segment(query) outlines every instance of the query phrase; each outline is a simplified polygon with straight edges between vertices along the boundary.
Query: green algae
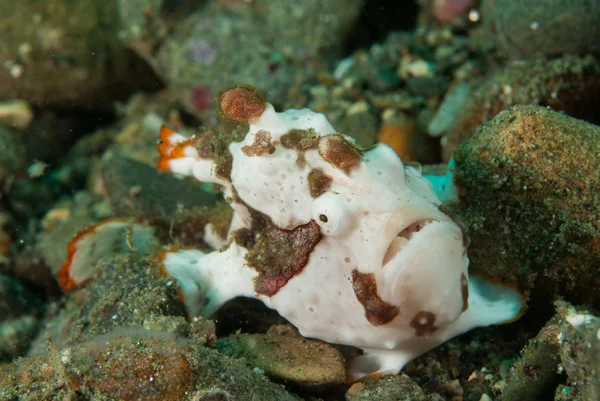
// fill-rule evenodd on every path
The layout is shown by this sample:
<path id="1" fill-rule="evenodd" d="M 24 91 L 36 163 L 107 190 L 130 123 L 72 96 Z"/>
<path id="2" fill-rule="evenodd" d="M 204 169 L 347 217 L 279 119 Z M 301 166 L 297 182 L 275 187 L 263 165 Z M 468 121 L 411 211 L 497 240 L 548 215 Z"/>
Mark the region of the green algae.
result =
<path id="1" fill-rule="evenodd" d="M 464 143 L 455 156 L 456 166 L 456 181 L 461 191 L 461 203 L 450 208 L 465 224 L 472 241 L 469 254 L 474 270 L 517 283 L 526 291 L 536 287 L 536 301 L 548 303 L 555 295 L 569 296 L 573 300 L 600 302 L 600 274 L 597 267 L 600 263 L 600 127 L 598 127 L 539 106 L 517 106 L 501 113 L 489 123 L 477 129 L 473 137 Z"/>

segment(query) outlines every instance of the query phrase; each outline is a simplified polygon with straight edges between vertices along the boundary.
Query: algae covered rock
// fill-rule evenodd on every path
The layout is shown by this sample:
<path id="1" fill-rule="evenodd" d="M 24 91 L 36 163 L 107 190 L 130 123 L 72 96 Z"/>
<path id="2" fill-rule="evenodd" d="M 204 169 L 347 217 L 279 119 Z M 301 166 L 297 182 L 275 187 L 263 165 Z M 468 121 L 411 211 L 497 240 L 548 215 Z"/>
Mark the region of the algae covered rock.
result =
<path id="1" fill-rule="evenodd" d="M 581 57 L 567 56 L 550 60 L 531 60 L 514 63 L 492 69 L 484 77 L 471 80 L 466 84 L 460 85 L 461 91 L 453 90 L 445 97 L 454 109 L 454 116 L 450 117 L 443 144 L 444 159 L 449 160 L 453 151 L 457 149 L 463 141 L 470 137 L 476 127 L 489 121 L 501 111 L 516 105 L 536 105 L 549 106 L 558 111 L 562 111 L 573 117 L 596 123 L 600 123 L 596 105 L 600 102 L 600 64 L 596 58 L 589 56 Z M 448 112 L 448 104 L 438 110 L 438 115 Z M 458 92 L 463 92 L 460 96 L 451 97 Z"/>
<path id="2" fill-rule="evenodd" d="M 115 155 L 114 157 L 107 157 L 103 160 L 102 167 L 103 182 L 117 216 L 174 216 L 182 210 L 203 206 L 213 206 L 216 202 L 216 196 L 203 190 L 200 185 L 193 185 L 186 181 L 181 180 L 169 174 L 161 174 L 156 168 L 130 158 Z"/>
<path id="3" fill-rule="evenodd" d="M 571 399 L 596 400 L 600 398 L 600 317 L 591 310 L 581 307 L 575 307 L 565 302 L 557 302 L 557 311 L 561 321 L 559 338 L 560 342 L 560 353 L 562 364 L 569 378 L 568 383 L 568 390 L 560 389 L 562 393 L 573 393 Z M 575 398 L 578 393 L 579 398 Z"/>
<path id="4" fill-rule="evenodd" d="M 46 324 L 46 331 L 59 347 L 68 344 L 76 344 L 81 342 L 123 327 L 133 328 L 144 327 L 149 324 L 148 317 L 163 316 L 178 317 L 185 316 L 184 306 L 178 299 L 177 288 L 169 277 L 161 274 L 158 267 L 135 254 L 118 255 L 107 253 L 106 257 L 101 259 L 88 285 L 72 292 L 66 301 L 65 308 L 53 319 Z"/>
<path id="5" fill-rule="evenodd" d="M 35 105 L 66 108 L 78 106 L 91 107 L 107 107 L 116 99 L 123 98 L 135 90 L 156 88 L 160 83 L 147 65 L 137 56 L 120 43 L 118 36 L 120 21 L 117 1 L 85 0 L 81 1 L 61 0 L 43 1 L 27 0 L 16 2 L 0 2 L 0 60 L 4 61 L 0 73 L 0 99 L 22 98 Z"/>
<path id="6" fill-rule="evenodd" d="M 172 33 L 148 59 L 173 92 L 177 94 L 189 111 L 203 116 L 214 115 L 213 103 L 221 89 L 242 83 L 254 86 L 267 94 L 273 103 L 282 104 L 286 99 L 290 85 L 304 80 L 320 67 L 331 63 L 340 55 L 341 43 L 360 12 L 361 0 L 324 2 L 316 0 L 297 2 L 259 0 L 250 2 L 209 2 L 177 25 Z"/>
<path id="7" fill-rule="evenodd" d="M 30 352 L 31 356 L 0 367 L 0 399 L 61 400 L 78 395 L 86 399 L 184 401 L 231 399 L 275 401 L 299 399 L 279 385 L 272 383 L 263 375 L 255 372 L 242 361 L 232 359 L 208 347 L 214 342 L 215 331 L 213 322 L 198 318 L 186 322 L 184 306 L 178 299 L 177 288 L 172 278 L 161 274 L 158 265 L 136 255 L 113 256 L 109 253 L 100 262 L 95 276 L 87 286 L 73 291 L 66 297 L 63 308 L 48 317 L 44 325 L 45 329 Z"/>
<path id="8" fill-rule="evenodd" d="M 474 136 L 464 143 L 455 155 L 456 167 L 456 181 L 461 191 L 461 203 L 453 207 L 453 211 L 464 221 L 472 243 L 469 249 L 472 270 L 518 283 L 525 291 L 535 287 L 536 294 L 530 298 L 548 303 L 555 295 L 562 295 L 573 301 L 600 303 L 600 164 L 600 127 L 539 106 L 516 106 L 499 114 L 489 123 L 476 129 Z"/>
<path id="9" fill-rule="evenodd" d="M 558 384 L 562 379 L 559 368 L 560 360 L 560 320 L 557 315 L 546 323 L 536 336 L 527 343 L 521 352 L 520 357 L 512 367 L 506 379 L 506 384 L 502 391 L 502 401 L 516 401 L 530 399 L 540 400 L 551 399 Z"/>
<path id="10" fill-rule="evenodd" d="M 34 337 L 39 326 L 39 317 L 42 313 L 43 307 L 41 300 L 32 293 L 19 281 L 13 278 L 0 274 L 0 362 L 18 357 L 26 350 L 30 342 Z"/>
<path id="11" fill-rule="evenodd" d="M 522 0 L 518 1 L 502 0 L 483 0 L 482 16 L 488 31 L 499 49 L 503 53 L 515 58 L 528 58 L 544 56 L 555 56 L 563 54 L 583 54 L 600 52 L 600 27 L 597 22 L 600 18 L 600 0 Z"/>
<path id="12" fill-rule="evenodd" d="M 18 170 L 24 168 L 26 164 L 26 149 L 22 139 L 17 132 L 11 130 L 0 124 L 0 193 L 4 192 L 4 182 Z"/>
<path id="13" fill-rule="evenodd" d="M 270 382 L 263 376 L 253 372 L 238 361 L 223 358 L 215 351 L 204 348 L 190 349 L 186 340 L 158 333 L 141 331 L 135 334 L 111 333 L 103 338 L 97 338 L 79 345 L 58 349 L 49 341 L 47 355 L 21 359 L 9 365 L 0 366 L 0 399 L 45 400 L 85 399 L 98 400 L 146 401 L 250 400 L 281 401 L 300 400 L 284 390 L 282 386 Z"/>

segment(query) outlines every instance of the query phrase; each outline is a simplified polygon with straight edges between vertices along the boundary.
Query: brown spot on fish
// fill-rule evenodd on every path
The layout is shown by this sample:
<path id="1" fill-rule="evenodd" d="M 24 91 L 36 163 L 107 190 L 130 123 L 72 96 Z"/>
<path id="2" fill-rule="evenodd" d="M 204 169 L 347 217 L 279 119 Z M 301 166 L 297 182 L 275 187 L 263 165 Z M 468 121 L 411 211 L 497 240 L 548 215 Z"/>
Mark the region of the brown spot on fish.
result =
<path id="1" fill-rule="evenodd" d="M 255 236 L 252 230 L 248 228 L 240 228 L 233 233 L 233 238 L 236 243 L 241 246 L 247 249 L 251 249 L 255 243 Z"/>
<path id="2" fill-rule="evenodd" d="M 254 141 L 252 145 L 246 145 L 241 148 L 242 151 L 245 155 L 250 157 L 255 156 L 263 156 L 269 154 L 273 154 L 276 149 L 277 141 L 272 141 L 271 135 L 268 131 L 260 130 L 254 136 Z"/>
<path id="3" fill-rule="evenodd" d="M 231 172 L 233 159 L 229 149 L 230 142 L 238 142 L 243 140 L 248 132 L 248 125 L 239 125 L 236 129 L 229 133 L 221 133 L 214 135 L 211 141 L 211 148 L 214 156 L 212 160 L 215 160 L 215 174 L 219 177 L 231 182 Z"/>
<path id="4" fill-rule="evenodd" d="M 246 258 L 249 267 L 255 269 L 258 273 L 255 283 L 255 291 L 260 294 L 271 296 L 275 295 L 291 278 L 301 273 L 308 262 L 312 252 L 322 238 L 321 232 L 318 224 L 312 220 L 308 223 L 289 230 L 278 228 L 268 218 L 268 223 L 256 238 L 256 242 L 249 251 Z"/>
<path id="5" fill-rule="evenodd" d="M 232 165 L 232 156 L 228 149 L 231 142 L 240 142 L 245 138 L 249 127 L 246 125 L 241 125 L 232 131 L 227 133 L 212 131 L 214 130 L 207 130 L 203 132 L 196 138 L 190 140 L 197 150 L 200 157 L 206 159 L 212 159 L 215 163 L 215 173 L 218 177 L 230 182 L 230 177 Z M 167 162 L 171 159 L 164 157 L 164 149 L 167 149 L 168 141 L 160 140 L 167 145 L 159 144 L 159 148 L 162 158 Z"/>
<path id="6" fill-rule="evenodd" d="M 297 150 L 298 154 L 296 162 L 300 167 L 305 163 L 304 152 L 310 149 L 316 149 L 318 145 L 318 138 L 313 129 L 304 130 L 298 129 L 292 129 L 281 137 L 281 143 L 285 148 Z"/>
<path id="7" fill-rule="evenodd" d="M 362 273 L 355 269 L 352 272 L 352 283 L 354 292 L 358 300 L 363 306 L 365 310 L 365 316 L 370 323 L 375 326 L 383 325 L 393 320 L 400 312 L 399 307 L 393 305 L 381 299 L 378 293 L 376 280 L 374 273 Z"/>
<path id="8" fill-rule="evenodd" d="M 324 173 L 322 169 L 316 168 L 310 171 L 307 178 L 308 179 L 309 189 L 310 195 L 314 198 L 318 197 L 327 191 L 328 191 L 331 186 L 332 180 L 329 176 Z"/>
<path id="9" fill-rule="evenodd" d="M 359 166 L 362 160 L 362 153 L 360 149 L 340 134 L 330 135 L 319 137 L 318 149 L 319 153 L 323 159 L 329 163 L 334 167 L 343 171 L 348 174 L 355 168 Z"/>
<path id="10" fill-rule="evenodd" d="M 463 305 L 462 312 L 465 312 L 468 308 L 469 307 L 468 302 L 469 295 L 468 280 L 465 274 L 461 272 L 461 282 L 460 280 L 461 286 L 461 290 L 463 302 Z"/>
<path id="11" fill-rule="evenodd" d="M 410 322 L 410 326 L 416 330 L 416 335 L 419 337 L 427 337 L 434 333 L 438 329 L 434 325 L 436 319 L 436 315 L 434 313 L 425 311 L 421 311 L 416 314 Z"/>
<path id="12" fill-rule="evenodd" d="M 268 105 L 263 98 L 259 95 L 257 90 L 250 86 L 237 86 L 220 93 L 220 107 L 222 114 L 227 118 L 242 123 L 250 124 L 255 120 L 262 115 Z"/>

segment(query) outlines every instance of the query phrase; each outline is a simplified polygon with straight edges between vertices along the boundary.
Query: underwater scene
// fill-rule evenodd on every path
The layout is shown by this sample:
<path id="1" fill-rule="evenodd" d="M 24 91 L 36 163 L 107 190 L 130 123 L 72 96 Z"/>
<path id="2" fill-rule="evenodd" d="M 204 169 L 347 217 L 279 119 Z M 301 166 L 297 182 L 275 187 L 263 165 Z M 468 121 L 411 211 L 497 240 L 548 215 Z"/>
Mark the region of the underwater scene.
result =
<path id="1" fill-rule="evenodd" d="M 0 401 L 600 401 L 600 0 L 0 0 Z"/>

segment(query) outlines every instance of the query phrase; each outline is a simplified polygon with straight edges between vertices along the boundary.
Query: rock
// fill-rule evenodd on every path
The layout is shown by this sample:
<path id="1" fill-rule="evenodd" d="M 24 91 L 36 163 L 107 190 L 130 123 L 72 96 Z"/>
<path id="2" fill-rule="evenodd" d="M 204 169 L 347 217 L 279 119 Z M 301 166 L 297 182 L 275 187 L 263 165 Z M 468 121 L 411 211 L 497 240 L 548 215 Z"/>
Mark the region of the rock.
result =
<path id="1" fill-rule="evenodd" d="M 4 275 L 0 275 L 0 321 L 5 321 L 14 319 L 22 315 L 31 313 L 36 315 L 40 313 L 42 305 L 40 300 L 28 290 L 18 281 Z"/>
<path id="2" fill-rule="evenodd" d="M 425 401 L 428 399 L 423 391 L 417 384 L 404 374 L 393 376 L 386 376 L 379 379 L 356 383 L 346 392 L 346 401 L 369 401 L 373 400 L 390 401 Z"/>
<path id="3" fill-rule="evenodd" d="M 538 57 L 548 57 L 566 54 L 584 54 L 600 52 L 600 44 L 598 40 L 600 36 L 600 28 L 597 23 L 600 18 L 600 0 L 554 0 L 550 2 L 543 0 L 526 0 L 515 3 L 508 1 L 484 0 L 481 8 L 482 18 L 489 34 L 494 40 L 499 50 L 504 54 L 514 58 L 521 58 L 526 59 Z"/>
<path id="4" fill-rule="evenodd" d="M 18 129 L 24 129 L 29 126 L 34 116 L 33 111 L 29 103 L 23 100 L 12 100 L 0 103 L 0 123 L 4 124 L 4 125 Z"/>
<path id="5" fill-rule="evenodd" d="M 226 355 L 245 359 L 251 367 L 261 369 L 268 376 L 310 389 L 324 389 L 345 383 L 345 374 L 344 359 L 337 349 L 328 344 L 303 338 L 290 329 L 283 326 L 274 326 L 266 335 L 260 334 L 239 334 L 217 340 L 216 346 L 219 351 Z"/>
<path id="6" fill-rule="evenodd" d="M 0 362 L 12 360 L 24 354 L 37 332 L 40 326 L 39 320 L 35 317 L 31 315 L 27 315 L 8 321 L 0 321 Z"/>
<path id="7" fill-rule="evenodd" d="M 230 359 L 216 351 L 205 347 L 214 343 L 215 329 L 211 321 L 199 318 L 187 323 L 184 318 L 186 310 L 178 298 L 178 287 L 175 280 L 160 273 L 159 265 L 150 258 L 142 258 L 137 255 L 107 255 L 99 263 L 93 279 L 85 286 L 67 295 L 60 309 L 51 311 L 44 325 L 45 329 L 30 352 L 31 357 L 0 368 L 0 399 L 64 400 L 66 396 L 75 397 L 74 392 L 87 399 L 103 398 L 121 400 L 179 400 L 188 401 L 228 399 L 251 400 L 298 400 L 280 386 L 272 383 L 263 375 L 255 373 L 241 361 Z"/>
<path id="8" fill-rule="evenodd" d="M 325 66 L 339 56 L 342 48 L 341 43 L 359 12 L 361 4 L 360 0 L 323 2 L 316 0 L 297 2 L 277 2 L 259 0 L 251 2 L 210 2 L 194 11 L 183 21 L 176 25 L 174 31 L 148 59 L 173 92 L 177 94 L 189 111 L 199 116 L 215 118 L 213 104 L 220 90 L 242 83 L 254 86 L 262 92 L 269 93 L 270 102 L 281 105 L 287 97 L 290 83 L 304 81 L 317 71 L 318 66 Z"/>
<path id="9" fill-rule="evenodd" d="M 0 361 L 10 360 L 22 355 L 37 332 L 39 325 L 38 317 L 42 314 L 43 308 L 42 301 L 23 286 L 19 281 L 4 275 L 0 275 Z"/>
<path id="10" fill-rule="evenodd" d="M 204 228 L 208 223 L 212 224 L 215 231 L 221 238 L 225 238 L 233 213 L 229 205 L 220 199 L 215 191 L 188 180 L 182 180 L 171 174 L 165 174 L 146 164 L 117 154 L 114 154 L 104 158 L 101 167 L 103 185 L 110 200 L 115 217 L 138 217 L 149 221 L 157 230 L 157 236 L 165 243 L 175 243 L 179 246 L 197 247 L 203 249 L 211 249 L 204 241 Z"/>
<path id="11" fill-rule="evenodd" d="M 557 386 L 561 380 L 558 369 L 560 362 L 560 318 L 555 316 L 542 328 L 535 338 L 529 341 L 522 350 L 520 358 L 510 370 L 509 375 L 505 380 L 506 384 L 502 392 L 502 401 L 516 401 L 532 399 L 538 400 L 551 399 Z"/>
<path id="12" fill-rule="evenodd" d="M 351 105 L 342 117 L 338 119 L 336 127 L 341 132 L 347 132 L 357 141 L 358 145 L 367 148 L 372 146 L 376 143 L 377 129 L 379 122 L 375 112 L 374 108 L 365 101 L 361 100 Z"/>
<path id="13" fill-rule="evenodd" d="M 453 206 L 452 210 L 464 223 L 472 241 L 469 250 L 472 271 L 518 284 L 526 291 L 535 289 L 530 298 L 532 302 L 550 305 L 555 296 L 560 295 L 574 302 L 591 302 L 598 305 L 600 301 L 600 278 L 597 267 L 600 262 L 600 127 L 539 106 L 516 106 L 497 115 L 490 123 L 478 128 L 472 138 L 465 142 L 455 156 L 456 166 L 456 181 L 459 187 L 461 203 Z"/>
<path id="14" fill-rule="evenodd" d="M 17 131 L 11 131 L 11 137 L 4 137 L 0 132 L 0 140 L 6 145 L 5 154 L 0 154 L 0 182 L 2 182 L 3 170 L 10 174 L 3 179 L 7 184 L 0 188 L 0 193 L 11 192 L 6 198 L 7 207 L 21 220 L 32 218 L 41 218 L 53 203 L 68 193 L 80 189 L 88 174 L 94 159 L 88 152 L 88 157 L 75 159 L 68 154 L 76 139 L 96 128 L 101 120 L 112 117 L 104 113 L 88 113 L 80 111 L 63 111 L 59 112 L 36 109 L 36 116 L 27 128 Z M 14 161 L 8 164 L 11 168 L 7 169 L 6 157 Z"/>
<path id="15" fill-rule="evenodd" d="M 178 298 L 178 288 L 175 281 L 170 277 L 160 273 L 159 265 L 149 264 L 147 260 L 135 254 L 117 256 L 108 254 L 97 264 L 93 277 L 86 286 L 72 291 L 65 301 L 64 307 L 54 316 L 50 316 L 46 322 L 44 332 L 38 339 L 37 349 L 42 348 L 39 344 L 46 332 L 59 348 L 80 343 L 107 333 L 120 331 L 124 335 L 149 330 L 145 327 L 165 333 L 169 338 L 178 336 L 176 317 L 185 317 L 185 308 Z M 159 324 L 160 319 L 156 316 L 169 316 L 166 322 Z"/>
<path id="16" fill-rule="evenodd" d="M 24 168 L 27 162 L 26 155 L 26 148 L 19 134 L 0 124 L 0 143 L 2 144 L 0 148 L 0 194 L 6 192 L 5 182 L 19 170 Z"/>
<path id="17" fill-rule="evenodd" d="M 37 290 L 42 294 L 52 297 L 60 296 L 62 292 L 56 280 L 51 271 L 42 258 L 35 246 L 28 246 L 21 250 L 17 256 L 11 270 L 11 274 L 23 281 Z"/>
<path id="18" fill-rule="evenodd" d="M 188 181 L 179 179 L 172 174 L 159 173 L 156 168 L 129 158 L 116 155 L 114 157 L 104 158 L 101 169 L 103 182 L 115 212 L 116 216 L 174 216 L 183 210 L 206 206 L 214 206 L 218 200 L 215 194 L 205 191 L 200 185 L 196 185 Z"/>
<path id="19" fill-rule="evenodd" d="M 178 337 L 189 337 L 189 327 L 184 317 L 180 316 L 151 315 L 144 320 L 143 325 L 144 328 L 152 332 L 160 332 L 171 333 Z"/>
<path id="20" fill-rule="evenodd" d="M 94 209 L 94 202 L 98 200 L 88 196 L 87 193 L 78 193 L 72 201 L 62 202 L 58 204 L 47 213 L 43 220 L 42 226 L 43 230 L 37 235 L 36 242 L 32 248 L 24 250 L 29 255 L 22 255 L 30 260 L 38 258 L 48 267 L 50 271 L 55 277 L 67 258 L 67 246 L 76 234 L 92 224 L 97 222 L 106 216 L 98 216 Z M 27 259 L 22 262 L 27 264 Z"/>
<path id="21" fill-rule="evenodd" d="M 580 58 L 568 56 L 551 60 L 537 60 L 520 62 L 502 66 L 491 70 L 485 77 L 472 80 L 456 87 L 449 93 L 440 107 L 436 118 L 430 123 L 429 132 L 434 135 L 447 134 L 443 141 L 443 159 L 448 160 L 461 143 L 472 135 L 476 127 L 489 121 L 501 111 L 520 104 L 549 106 L 558 111 L 563 111 L 568 115 L 598 124 L 600 120 L 595 105 L 600 102 L 600 63 L 593 57 Z"/>
<path id="22" fill-rule="evenodd" d="M 240 362 L 225 358 L 213 350 L 202 348 L 191 351 L 184 339 L 178 341 L 156 335 L 150 332 L 140 332 L 135 335 L 111 333 L 104 337 L 58 350 L 50 340 L 47 355 L 22 359 L 10 365 L 0 365 L 0 398 L 48 401 L 85 398 L 90 399 L 105 399 L 129 401 L 185 401 L 234 400 L 294 401 L 300 399 L 288 393 L 280 386 L 269 382 L 264 376 L 254 373 Z"/>
<path id="23" fill-rule="evenodd" d="M 84 0 L 75 4 L 67 0 L 57 0 L 41 3 L 34 0 L 27 0 L 13 4 L 3 2 L 0 6 L 0 36 L 5 38 L 0 49 L 0 59 L 4 61 L 0 73 L 0 99 L 22 98 L 37 106 L 68 108 L 83 107 L 108 109 L 116 99 L 123 99 L 135 90 L 152 89 L 159 87 L 160 83 L 150 69 L 141 59 L 119 42 L 118 34 L 121 22 L 118 12 L 118 2 L 112 0 L 108 1 Z"/>
<path id="24" fill-rule="evenodd" d="M 594 400 L 600 399 L 600 317 L 585 308 L 575 308 L 567 303 L 561 301 L 556 303 L 558 314 L 561 320 L 559 339 L 560 343 L 560 353 L 562 364 L 568 375 L 568 383 L 571 389 L 576 389 L 581 399 Z M 572 393 L 562 388 L 560 393 L 567 394 Z M 576 394 L 571 394 L 573 400 Z"/>

